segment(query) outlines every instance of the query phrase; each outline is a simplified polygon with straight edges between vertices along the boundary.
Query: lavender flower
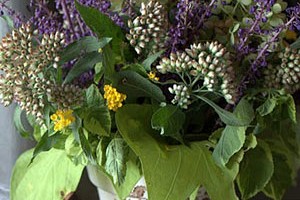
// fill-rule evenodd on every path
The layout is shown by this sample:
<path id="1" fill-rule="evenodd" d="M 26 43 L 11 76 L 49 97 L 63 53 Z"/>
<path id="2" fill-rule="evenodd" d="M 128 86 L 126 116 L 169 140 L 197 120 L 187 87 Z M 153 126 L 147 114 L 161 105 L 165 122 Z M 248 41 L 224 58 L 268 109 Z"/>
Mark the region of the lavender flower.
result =
<path id="1" fill-rule="evenodd" d="M 175 24 L 171 28 L 169 32 L 169 36 L 170 40 L 168 42 L 167 46 L 170 46 L 172 53 L 179 49 L 183 49 L 193 43 L 199 34 L 202 27 L 205 19 L 211 15 L 211 10 L 216 2 L 216 0 L 212 0 L 209 5 L 205 5 L 199 1 L 193 0 L 180 0 L 177 5 L 177 12 L 175 18 Z"/>
<path id="2" fill-rule="evenodd" d="M 243 56 L 248 54 L 253 51 L 250 46 L 249 41 L 250 37 L 254 35 L 260 35 L 266 33 L 261 28 L 261 24 L 267 22 L 267 16 L 268 12 L 270 12 L 272 7 L 275 3 L 275 0 L 256 0 L 254 1 L 256 4 L 250 7 L 249 13 L 253 15 L 253 21 L 248 19 L 249 27 L 243 28 L 244 29 L 239 29 L 238 34 L 238 38 L 240 38 L 240 40 L 238 43 L 236 48 L 239 55 L 238 57 L 242 58 Z"/>
<path id="3" fill-rule="evenodd" d="M 291 26 L 291 29 L 300 31 L 300 4 L 299 2 L 296 6 L 292 7 L 291 7 L 286 10 L 289 16 L 289 18 L 295 18 Z"/>

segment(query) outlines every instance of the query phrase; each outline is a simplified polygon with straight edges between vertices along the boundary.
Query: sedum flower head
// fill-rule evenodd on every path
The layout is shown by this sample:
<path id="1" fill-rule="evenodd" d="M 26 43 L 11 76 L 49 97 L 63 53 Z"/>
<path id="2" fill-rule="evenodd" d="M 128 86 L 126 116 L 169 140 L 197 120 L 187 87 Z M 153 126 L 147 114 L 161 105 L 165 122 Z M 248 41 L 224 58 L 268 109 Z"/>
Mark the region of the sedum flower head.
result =
<path id="1" fill-rule="evenodd" d="M 67 110 L 57 110 L 55 114 L 51 115 L 50 119 L 54 122 L 54 131 L 60 131 L 67 127 L 76 120 L 75 119 L 75 118 L 72 113 L 73 113 L 73 110 L 69 109 Z"/>
<path id="2" fill-rule="evenodd" d="M 107 105 L 109 110 L 111 110 L 115 111 L 119 108 L 122 107 L 122 102 L 126 99 L 126 95 L 118 92 L 117 90 L 110 85 L 105 85 L 104 88 L 104 97 L 107 101 Z"/>

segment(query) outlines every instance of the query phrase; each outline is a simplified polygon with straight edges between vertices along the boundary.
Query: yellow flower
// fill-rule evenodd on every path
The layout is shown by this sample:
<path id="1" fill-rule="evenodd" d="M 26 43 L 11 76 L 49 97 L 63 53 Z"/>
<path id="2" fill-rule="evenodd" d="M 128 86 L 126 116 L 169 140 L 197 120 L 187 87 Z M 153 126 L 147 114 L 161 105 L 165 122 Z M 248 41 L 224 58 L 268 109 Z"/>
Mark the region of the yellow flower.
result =
<path id="1" fill-rule="evenodd" d="M 159 77 L 156 76 L 156 73 L 151 71 L 152 72 L 148 73 L 148 77 L 150 80 L 159 81 Z"/>
<path id="2" fill-rule="evenodd" d="M 107 102 L 106 103 L 108 107 L 109 111 L 110 110 L 116 111 L 118 108 L 122 107 L 122 102 L 126 99 L 126 95 L 118 92 L 117 90 L 110 85 L 105 85 L 104 88 L 104 98 L 105 98 Z"/>
<path id="3" fill-rule="evenodd" d="M 75 117 L 72 115 L 73 111 L 74 110 L 69 109 L 67 110 L 57 110 L 55 114 L 51 115 L 50 118 L 54 123 L 54 131 L 60 131 L 67 127 L 73 122 L 75 121 Z"/>

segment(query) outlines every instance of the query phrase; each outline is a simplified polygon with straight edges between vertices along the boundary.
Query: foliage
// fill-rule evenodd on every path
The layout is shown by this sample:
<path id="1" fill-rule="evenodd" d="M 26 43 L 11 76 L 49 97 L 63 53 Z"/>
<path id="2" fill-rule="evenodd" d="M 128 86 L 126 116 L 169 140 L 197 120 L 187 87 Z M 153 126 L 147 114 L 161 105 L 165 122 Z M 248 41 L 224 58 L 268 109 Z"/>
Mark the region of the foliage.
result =
<path id="1" fill-rule="evenodd" d="M 204 187 L 211 199 L 218 200 L 250 199 L 261 192 L 273 199 L 283 199 L 285 191 L 295 182 L 300 161 L 299 124 L 297 93 L 300 87 L 300 70 L 299 27 L 300 5 L 292 7 L 282 0 L 188 1 L 111 1 L 89 1 L 79 0 L 63 6 L 64 13 L 59 12 L 61 3 L 53 1 L 57 7 L 44 4 L 38 8 L 59 17 L 57 27 L 63 24 L 64 28 L 50 34 L 37 27 L 41 33 L 32 30 L 29 23 L 7 35 L 0 44 L 0 65 L 3 72 L 0 76 L 0 89 L 1 103 L 8 105 L 14 101 L 18 104 L 14 117 L 15 126 L 22 136 L 36 140 L 37 144 L 34 149 L 23 154 L 15 165 L 12 181 L 12 199 L 67 199 L 66 196 L 75 191 L 84 166 L 90 165 L 96 174 L 102 172 L 111 181 L 119 198 L 125 199 L 142 175 L 146 181 L 149 200 L 179 200 L 196 197 L 199 187 Z M 68 117 L 60 121 L 60 128 L 56 127 L 55 114 L 59 112 L 68 112 Z M 52 23 L 43 17 L 47 31 Z M 87 81 L 82 86 L 80 81 Z"/>

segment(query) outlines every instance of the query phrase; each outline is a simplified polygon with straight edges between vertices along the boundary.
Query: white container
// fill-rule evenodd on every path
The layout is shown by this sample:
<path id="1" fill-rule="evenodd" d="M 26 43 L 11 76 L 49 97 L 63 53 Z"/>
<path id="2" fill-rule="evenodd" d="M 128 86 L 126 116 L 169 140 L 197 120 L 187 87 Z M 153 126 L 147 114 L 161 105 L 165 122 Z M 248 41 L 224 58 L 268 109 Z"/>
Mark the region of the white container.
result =
<path id="1" fill-rule="evenodd" d="M 115 190 L 111 181 L 106 175 L 105 173 L 100 170 L 95 166 L 91 165 L 90 164 L 87 168 L 89 178 L 93 184 L 97 187 L 98 194 L 100 200 L 118 200 Z M 127 200 L 148 200 L 148 195 L 146 189 L 146 185 L 144 177 L 142 177 L 135 186 L 132 190 L 131 195 L 130 193 L 126 199 Z"/>

